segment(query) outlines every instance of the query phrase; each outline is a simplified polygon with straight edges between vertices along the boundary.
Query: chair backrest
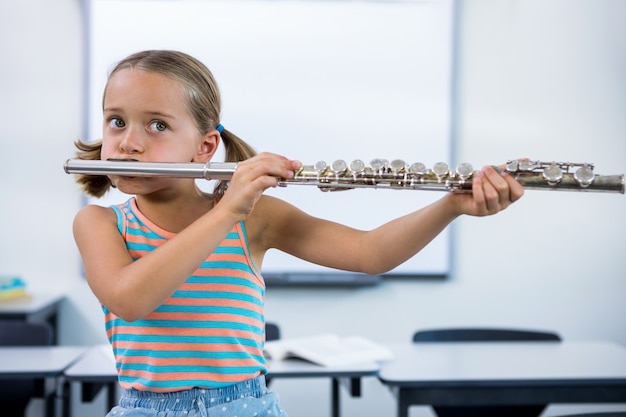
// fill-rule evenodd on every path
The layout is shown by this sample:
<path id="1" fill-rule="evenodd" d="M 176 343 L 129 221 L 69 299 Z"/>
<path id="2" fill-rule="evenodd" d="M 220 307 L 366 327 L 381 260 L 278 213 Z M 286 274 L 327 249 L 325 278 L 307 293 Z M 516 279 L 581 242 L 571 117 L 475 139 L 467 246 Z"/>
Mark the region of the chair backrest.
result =
<path id="1" fill-rule="evenodd" d="M 31 323 L 18 320 L 0 320 L 0 346 L 43 346 L 52 345 L 53 341 L 53 333 L 50 325 L 43 323 Z"/>
<path id="2" fill-rule="evenodd" d="M 280 339 L 280 329 L 278 325 L 274 323 L 268 322 L 267 321 L 265 325 L 266 341 L 276 340 Z"/>
<path id="3" fill-rule="evenodd" d="M 594 412 L 579 414 L 571 414 L 556 416 L 554 417 L 626 417 L 626 411 L 614 411 L 612 412 L 606 411 L 602 412 Z"/>
<path id="4" fill-rule="evenodd" d="M 529 330 L 490 328 L 450 328 L 448 329 L 430 329 L 417 331 L 413 336 L 413 342 L 419 343 L 424 342 L 461 342 L 510 341 L 560 341 L 561 339 L 559 335 L 553 332 Z"/>

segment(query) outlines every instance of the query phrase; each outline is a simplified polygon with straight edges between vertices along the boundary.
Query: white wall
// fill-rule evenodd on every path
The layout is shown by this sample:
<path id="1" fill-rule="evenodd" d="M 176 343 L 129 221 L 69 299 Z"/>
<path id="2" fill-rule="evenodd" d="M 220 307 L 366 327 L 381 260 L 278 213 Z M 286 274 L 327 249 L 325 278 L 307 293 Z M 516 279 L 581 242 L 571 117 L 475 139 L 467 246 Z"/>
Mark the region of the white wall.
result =
<path id="1" fill-rule="evenodd" d="M 441 326 L 484 325 L 555 329 L 566 339 L 608 339 L 626 345 L 626 250 L 626 195 L 531 191 L 518 203 L 496 217 L 459 219 L 454 226 L 454 273 L 446 282 L 391 281 L 370 289 L 269 289 L 267 296 L 267 318 L 280 323 L 286 337 L 323 331 L 358 333 L 384 340 L 408 341 L 415 328 Z M 626 117 L 626 77 L 626 3 L 616 0 L 565 0 L 535 1 L 474 0 L 461 2 L 458 73 L 457 159 L 479 166 L 518 157 L 595 163 L 598 174 L 614 174 L 626 172 Z M 62 311 L 62 344 L 91 344 L 105 341 L 99 308 L 80 275 L 79 260 L 71 235 L 71 219 L 81 204 L 77 188 L 61 168 L 81 130 L 81 53 L 80 6 L 78 0 L 32 0 L 17 2 L 0 1 L 0 53 L 0 113 L 4 122 L 0 137 L 0 153 L 2 234 L 0 238 L 0 273 L 22 274 L 34 291 L 67 291 L 68 297 Z M 273 381 L 291 415 L 304 417 L 327 414 L 330 388 L 327 381 Z M 392 395 L 373 378 L 364 382 L 363 398 L 355 400 L 343 397 L 343 415 L 390 415 L 394 409 Z M 430 416 L 428 409 L 415 408 L 413 415 Z M 564 409 L 552 406 L 546 415 Z"/>

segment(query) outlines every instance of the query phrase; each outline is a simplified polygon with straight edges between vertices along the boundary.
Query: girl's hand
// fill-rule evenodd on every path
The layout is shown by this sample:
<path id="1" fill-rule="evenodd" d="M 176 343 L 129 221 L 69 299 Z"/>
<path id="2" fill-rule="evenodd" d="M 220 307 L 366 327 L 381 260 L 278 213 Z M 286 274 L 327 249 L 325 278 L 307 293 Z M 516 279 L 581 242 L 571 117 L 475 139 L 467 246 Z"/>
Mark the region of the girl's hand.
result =
<path id="1" fill-rule="evenodd" d="M 227 208 L 234 215 L 241 220 L 245 220 L 252 211 L 256 203 L 262 194 L 266 189 L 276 187 L 278 183 L 279 178 L 292 178 L 295 172 L 301 165 L 300 161 L 290 160 L 282 156 L 270 153 L 262 153 L 239 163 L 231 179 L 227 190 L 219 204 L 220 207 Z"/>
<path id="2" fill-rule="evenodd" d="M 506 208 L 514 202 L 521 198 L 524 192 L 523 186 L 510 175 L 504 171 L 502 166 L 500 172 L 491 166 L 486 166 L 482 170 L 477 172 L 473 181 L 471 194 L 455 194 L 451 197 L 455 199 L 458 214 L 464 214 L 476 216 L 485 216 L 494 214 Z"/>

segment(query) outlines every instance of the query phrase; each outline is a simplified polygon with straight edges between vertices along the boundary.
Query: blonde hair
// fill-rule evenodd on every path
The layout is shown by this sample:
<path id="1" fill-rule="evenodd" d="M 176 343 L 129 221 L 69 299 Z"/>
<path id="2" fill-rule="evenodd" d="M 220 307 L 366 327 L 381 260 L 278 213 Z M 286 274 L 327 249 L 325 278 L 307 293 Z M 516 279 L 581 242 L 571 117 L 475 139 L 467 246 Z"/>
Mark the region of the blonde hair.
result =
<path id="1" fill-rule="evenodd" d="M 108 79 L 121 70 L 133 68 L 161 74 L 179 82 L 187 89 L 189 108 L 198 129 L 203 134 L 216 129 L 220 123 L 221 105 L 221 96 L 216 82 L 211 72 L 203 63 L 189 55 L 178 51 L 162 50 L 149 50 L 133 54 L 117 63 L 110 73 Z M 250 158 L 256 154 L 255 150 L 248 144 L 230 131 L 223 129 L 220 134 L 225 148 L 225 161 L 230 162 L 237 162 Z M 76 180 L 86 194 L 96 197 L 101 197 L 110 189 L 111 183 L 107 176 L 78 175 Z M 101 152 L 102 142 L 84 142 L 80 140 L 74 143 L 78 150 L 76 154 L 77 159 L 96 160 L 101 159 Z M 228 185 L 228 181 L 220 181 L 216 186 L 214 191 L 217 201 L 222 197 Z M 103 104 L 106 97 L 106 86 L 103 98 Z"/>

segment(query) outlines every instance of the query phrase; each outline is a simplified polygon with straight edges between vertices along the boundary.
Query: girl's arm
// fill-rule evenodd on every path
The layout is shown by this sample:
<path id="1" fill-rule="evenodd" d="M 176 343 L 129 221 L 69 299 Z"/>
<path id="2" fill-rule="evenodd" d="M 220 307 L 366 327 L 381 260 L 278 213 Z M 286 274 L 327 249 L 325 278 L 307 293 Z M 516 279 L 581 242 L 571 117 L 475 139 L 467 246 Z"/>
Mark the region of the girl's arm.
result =
<path id="1" fill-rule="evenodd" d="M 127 321 L 137 320 L 155 309 L 178 288 L 218 246 L 235 224 L 246 218 L 265 189 L 276 185 L 278 177 L 290 177 L 300 164 L 275 155 L 261 154 L 249 162 L 241 163 L 231 181 L 231 185 L 220 202 L 212 209 L 200 217 L 161 246 L 138 260 L 133 261 L 117 228 L 117 217 L 112 209 L 95 206 L 87 206 L 78 213 L 74 221 L 74 235 L 83 261 L 88 283 L 96 296 L 108 309 Z"/>
<path id="2" fill-rule="evenodd" d="M 491 167 L 487 167 L 478 174 L 473 184 L 473 192 L 469 194 L 460 194 L 450 193 L 434 203 L 407 215 L 396 219 L 370 231 L 361 231 L 310 216 L 285 203 L 277 202 L 264 211 L 272 211 L 275 219 L 266 234 L 267 246 L 276 248 L 308 261 L 338 269 L 374 274 L 383 273 L 394 268 L 413 256 L 429 243 L 460 214 L 482 216 L 494 214 L 504 209 L 523 195 L 523 187 L 508 174 L 500 174 Z"/>
<path id="3" fill-rule="evenodd" d="M 117 315 L 127 321 L 137 320 L 155 309 L 185 281 L 220 243 L 235 223 L 235 219 L 222 211 L 212 211 L 202 217 L 161 246 L 137 261 L 133 261 L 117 228 L 117 218 L 113 209 L 96 206 L 87 206 L 78 213 L 74 221 L 74 236 L 82 258 L 88 283 L 100 302 Z"/>

